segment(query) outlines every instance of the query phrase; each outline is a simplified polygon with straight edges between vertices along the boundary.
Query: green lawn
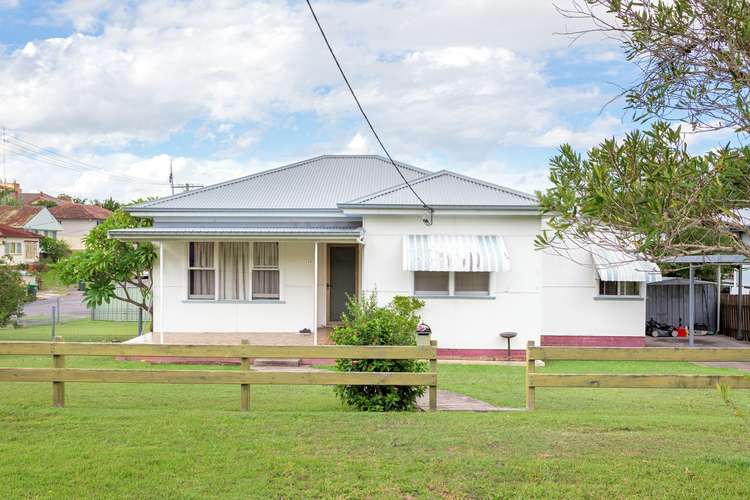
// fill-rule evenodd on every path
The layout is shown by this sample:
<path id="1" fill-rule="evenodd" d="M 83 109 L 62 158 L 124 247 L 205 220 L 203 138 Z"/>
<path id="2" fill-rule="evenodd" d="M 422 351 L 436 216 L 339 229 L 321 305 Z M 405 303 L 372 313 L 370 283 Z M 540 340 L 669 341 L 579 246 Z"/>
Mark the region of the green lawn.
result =
<path id="1" fill-rule="evenodd" d="M 452 497 L 678 497 L 685 498 L 750 497 L 750 436 L 747 422 L 730 414 L 714 390 L 537 389 L 537 411 L 530 413 L 425 413 L 371 414 L 354 412 L 342 407 L 328 387 L 253 386 L 251 413 L 239 413 L 239 387 L 226 386 L 113 385 L 66 384 L 67 408 L 50 409 L 51 384 L 0 383 L 0 498 L 29 497 L 237 498 L 254 497 Z M 440 387 L 463 392 L 505 407 L 523 404 L 522 367 L 440 365 Z M 599 363 L 559 362 L 540 370 L 573 372 L 590 371 L 653 373 L 735 373 L 683 363 Z M 150 367 L 143 363 L 91 358 L 70 358 L 68 367 Z M 49 366 L 49 358 L 0 357 L 1 366 Z M 750 409 L 750 390 L 733 392 L 737 404 Z"/>
<path id="2" fill-rule="evenodd" d="M 96 342 L 121 342 L 137 336 L 137 323 L 131 322 L 93 321 L 89 319 L 67 321 L 55 327 L 55 335 L 63 337 L 65 341 Z M 0 341 L 38 341 L 51 339 L 51 325 L 41 325 L 32 327 L 16 328 L 10 327 L 0 328 Z M 148 323 L 143 329 L 148 332 Z"/>
<path id="3" fill-rule="evenodd" d="M 51 264 L 46 270 L 40 273 L 41 289 L 39 290 L 46 292 L 63 293 L 70 287 L 62 282 L 59 276 L 59 272 Z"/>

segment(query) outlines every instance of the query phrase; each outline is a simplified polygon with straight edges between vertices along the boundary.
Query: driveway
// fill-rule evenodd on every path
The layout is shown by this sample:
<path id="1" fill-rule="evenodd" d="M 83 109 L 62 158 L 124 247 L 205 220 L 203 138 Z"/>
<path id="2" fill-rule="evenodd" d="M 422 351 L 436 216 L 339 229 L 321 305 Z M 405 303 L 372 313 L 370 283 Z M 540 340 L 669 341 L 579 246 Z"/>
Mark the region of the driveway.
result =
<path id="1" fill-rule="evenodd" d="M 36 301 L 29 303 L 24 306 L 24 314 L 23 323 L 28 325 L 35 324 L 43 324 L 51 322 L 52 306 L 60 306 L 60 315 L 62 320 L 80 319 L 91 318 L 91 313 L 83 302 L 83 297 L 82 292 L 75 290 L 69 290 L 63 295 L 48 295 L 44 293 L 40 293 Z"/>

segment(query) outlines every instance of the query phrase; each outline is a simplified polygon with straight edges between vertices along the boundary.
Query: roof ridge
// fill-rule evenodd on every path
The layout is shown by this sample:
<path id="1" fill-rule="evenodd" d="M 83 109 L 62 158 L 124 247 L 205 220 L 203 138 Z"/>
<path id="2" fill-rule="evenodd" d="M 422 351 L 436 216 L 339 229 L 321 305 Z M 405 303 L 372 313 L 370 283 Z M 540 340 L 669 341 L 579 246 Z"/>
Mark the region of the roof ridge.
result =
<path id="1" fill-rule="evenodd" d="M 444 169 L 431 174 L 414 180 L 408 183 L 413 187 L 421 183 L 427 182 L 443 176 L 451 176 L 463 181 L 475 184 L 476 185 L 493 189 L 530 201 L 539 201 L 535 196 L 516 190 L 468 176 L 450 170 Z M 400 184 L 342 203 L 342 205 L 359 204 L 365 203 L 372 200 L 407 188 L 407 183 L 400 183 Z"/>
<path id="2" fill-rule="evenodd" d="M 254 173 L 248 175 L 214 184 L 195 190 L 176 194 L 141 204 L 136 205 L 130 208 L 147 208 L 155 206 L 165 202 L 183 198 L 189 196 L 242 182 L 247 180 L 298 167 L 324 157 L 326 155 L 319 155 L 311 158 Z"/>
<path id="3" fill-rule="evenodd" d="M 324 154 L 277 167 L 250 174 L 237 178 L 210 185 L 196 190 L 180 193 L 130 207 L 134 209 L 139 208 L 147 208 L 156 207 L 161 204 L 166 202 L 184 198 L 190 196 L 246 181 L 254 178 L 258 178 L 302 166 L 327 158 L 376 158 L 390 165 L 391 161 L 380 155 L 345 155 Z M 429 175 L 430 171 L 416 167 L 406 163 L 394 160 L 397 165 L 401 168 L 405 168 L 424 176 Z"/>

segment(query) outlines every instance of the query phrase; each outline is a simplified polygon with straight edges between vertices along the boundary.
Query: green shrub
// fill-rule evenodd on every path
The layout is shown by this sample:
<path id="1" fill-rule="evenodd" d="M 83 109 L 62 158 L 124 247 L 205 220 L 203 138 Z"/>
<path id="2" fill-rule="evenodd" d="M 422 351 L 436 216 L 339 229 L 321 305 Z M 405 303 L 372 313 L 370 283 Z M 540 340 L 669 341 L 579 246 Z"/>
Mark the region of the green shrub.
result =
<path id="1" fill-rule="evenodd" d="M 341 345 L 416 345 L 416 328 L 420 321 L 417 311 L 424 306 L 424 301 L 411 297 L 395 297 L 391 303 L 384 307 L 378 306 L 376 293 L 358 299 L 350 298 L 347 311 L 342 317 L 343 325 L 334 329 L 331 336 L 334 343 Z M 421 386 L 358 386 L 342 385 L 335 388 L 336 395 L 347 404 L 364 411 L 396 411 L 413 410 L 416 406 L 416 398 L 424 393 L 425 388 Z M 348 372 L 423 372 L 428 369 L 425 362 L 414 360 L 348 360 L 337 360 L 336 365 L 338 370 Z"/>
<path id="2" fill-rule="evenodd" d="M 9 266 L 0 264 L 0 327 L 4 327 L 13 320 L 14 324 L 23 314 L 23 306 L 27 298 L 27 290 L 19 272 Z"/>
<path id="3" fill-rule="evenodd" d="M 66 241 L 55 239 L 45 236 L 41 239 L 40 248 L 41 253 L 45 256 L 45 258 L 52 262 L 56 262 L 62 258 L 69 256 L 72 252 L 70 247 Z"/>

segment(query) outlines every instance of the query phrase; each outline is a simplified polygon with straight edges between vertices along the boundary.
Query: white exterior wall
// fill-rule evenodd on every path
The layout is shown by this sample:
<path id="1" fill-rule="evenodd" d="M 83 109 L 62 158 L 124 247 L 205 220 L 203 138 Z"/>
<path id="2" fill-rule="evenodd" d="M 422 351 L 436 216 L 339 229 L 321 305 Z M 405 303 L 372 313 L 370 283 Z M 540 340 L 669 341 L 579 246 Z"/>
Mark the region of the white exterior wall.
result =
<path id="1" fill-rule="evenodd" d="M 542 292 L 542 317 L 541 334 L 546 335 L 607 336 L 645 336 L 646 294 L 645 283 L 641 283 L 641 299 L 610 297 L 598 297 L 598 278 L 590 253 L 581 249 L 576 249 L 567 253 L 570 258 L 558 254 L 551 250 L 544 250 L 543 262 L 544 276 Z"/>
<path id="2" fill-rule="evenodd" d="M 26 240 L 22 238 L 0 238 L 0 263 L 9 263 L 13 265 L 24 264 L 31 264 L 39 261 L 39 244 L 38 240 Z M 21 243 L 22 249 L 22 254 L 5 254 L 5 241 L 10 242 Z M 34 257 L 29 259 L 25 255 L 27 243 L 33 243 L 35 247 Z"/>
<path id="3" fill-rule="evenodd" d="M 429 324 L 440 348 L 459 349 L 505 349 L 508 342 L 497 335 L 504 331 L 515 331 L 519 334 L 512 342 L 512 349 L 524 348 L 527 340 L 538 339 L 541 323 L 540 312 L 541 254 L 533 250 L 533 241 L 539 229 L 539 217 L 448 216 L 437 213 L 431 227 L 424 226 L 418 216 L 364 216 L 365 237 L 362 287 L 366 292 L 376 290 L 380 303 L 386 303 L 397 295 L 413 295 L 413 273 L 402 269 L 402 235 L 407 234 L 497 234 L 502 236 L 511 256 L 511 272 L 491 273 L 490 288 L 491 298 L 424 298 L 426 304 L 421 314 L 424 322 Z"/>
<path id="4" fill-rule="evenodd" d="M 72 250 L 82 250 L 84 247 L 82 239 L 96 226 L 96 221 L 92 220 L 78 219 L 69 219 L 60 221 L 63 230 L 58 234 L 58 238 L 67 242 L 70 246 Z"/>
<path id="5" fill-rule="evenodd" d="M 166 295 L 164 306 L 164 332 L 296 332 L 304 328 L 313 329 L 313 267 L 314 247 L 312 241 L 281 241 L 279 247 L 280 285 L 280 302 L 248 301 L 242 302 L 194 300 L 188 300 L 188 276 L 187 267 L 188 245 L 187 241 L 167 241 L 164 245 L 164 284 Z M 154 332 L 161 332 L 159 287 L 161 283 L 159 260 L 154 264 L 155 314 Z"/>
<path id="6" fill-rule="evenodd" d="M 62 229 L 61 225 L 48 209 L 43 207 L 40 211 L 25 224 L 23 228 L 40 234 L 45 234 L 45 232 L 51 232 L 50 236 L 57 238 Z"/>
<path id="7" fill-rule="evenodd" d="M 426 298 L 422 318 L 431 328 L 440 348 L 451 349 L 506 349 L 507 341 L 498 336 L 501 331 L 515 331 L 519 335 L 511 341 L 511 349 L 523 349 L 529 339 L 539 343 L 541 335 L 610 336 L 644 336 L 645 300 L 597 299 L 598 282 L 590 253 L 581 251 L 575 262 L 559 255 L 535 250 L 534 239 L 540 230 L 541 218 L 533 216 L 448 216 L 437 213 L 432 227 L 425 227 L 417 216 L 368 215 L 364 217 L 365 241 L 362 286 L 366 292 L 376 290 L 380 303 L 387 303 L 396 295 L 413 295 L 413 272 L 402 271 L 402 235 L 408 234 L 496 234 L 503 237 L 511 257 L 511 272 L 491 273 L 490 298 Z"/>

